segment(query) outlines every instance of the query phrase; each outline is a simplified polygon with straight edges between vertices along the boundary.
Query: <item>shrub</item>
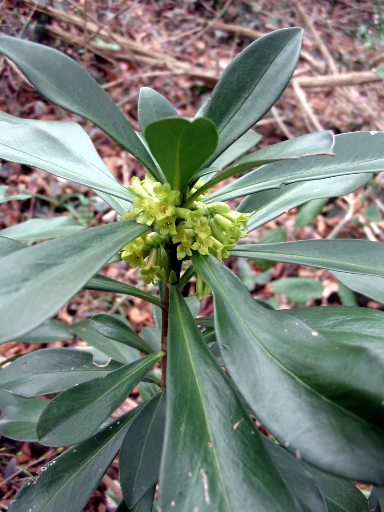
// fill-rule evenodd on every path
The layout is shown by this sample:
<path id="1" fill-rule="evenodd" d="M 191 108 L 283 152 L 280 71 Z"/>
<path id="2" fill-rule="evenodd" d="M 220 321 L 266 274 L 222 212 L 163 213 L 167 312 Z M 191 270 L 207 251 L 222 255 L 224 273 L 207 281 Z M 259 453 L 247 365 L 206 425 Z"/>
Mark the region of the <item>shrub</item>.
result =
<path id="1" fill-rule="evenodd" d="M 0 52 L 13 61 L 46 99 L 92 121 L 148 168 L 144 179 L 133 178 L 128 190 L 114 178 L 97 153 L 85 131 L 75 122 L 25 120 L 0 113 L 0 158 L 40 168 L 59 177 L 88 186 L 119 214 L 120 221 L 58 237 L 62 226 L 48 236 L 54 239 L 28 247 L 12 238 L 12 228 L 0 240 L 0 340 L 47 341 L 67 338 L 70 333 L 79 335 L 99 349 L 94 354 L 71 348 L 40 349 L 17 359 L 0 372 L 2 414 L 0 428 L 3 434 L 16 440 L 37 440 L 45 446 L 70 448 L 43 468 L 38 479 L 27 481 L 8 511 L 80 512 L 116 455 L 120 451 L 120 476 L 124 499 L 117 510 L 198 512 L 207 511 L 303 511 L 368 510 L 367 498 L 352 484 L 353 480 L 377 485 L 370 498 L 371 509 L 380 510 L 384 472 L 383 394 L 384 314 L 377 310 L 355 307 L 307 308 L 277 312 L 254 300 L 237 276 L 222 262 L 227 256 L 293 263 L 331 270 L 350 287 L 381 300 L 384 271 L 384 245 L 364 240 L 309 240 L 293 242 L 243 244 L 240 238 L 280 214 L 311 199 L 341 195 L 357 189 L 384 167 L 384 133 L 361 132 L 336 135 L 326 130 L 250 152 L 260 138 L 251 128 L 272 106 L 287 86 L 299 57 L 302 30 L 293 28 L 272 32 L 250 45 L 228 66 L 209 99 L 193 120 L 180 117 L 168 100 L 150 88 L 141 89 L 138 111 L 142 133 L 137 133 L 99 85 L 75 62 L 53 49 L 6 36 L 0 36 Z M 158 325 L 139 336 L 118 316 L 101 314 L 69 327 L 51 319 L 70 298 L 83 288 L 140 297 L 153 303 Z M 115 256 L 140 270 L 144 282 L 159 284 L 159 297 L 96 273 Z M 196 300 L 183 298 L 183 289 L 196 274 L 196 294 L 200 299 L 213 291 L 214 317 L 197 317 Z M 125 415 L 110 417 L 138 384 L 142 403 Z M 224 201 L 245 196 L 236 211 Z M 241 176 L 219 188 L 211 188 L 233 176 Z M 256 425 L 256 419 L 270 432 L 267 438 Z"/>

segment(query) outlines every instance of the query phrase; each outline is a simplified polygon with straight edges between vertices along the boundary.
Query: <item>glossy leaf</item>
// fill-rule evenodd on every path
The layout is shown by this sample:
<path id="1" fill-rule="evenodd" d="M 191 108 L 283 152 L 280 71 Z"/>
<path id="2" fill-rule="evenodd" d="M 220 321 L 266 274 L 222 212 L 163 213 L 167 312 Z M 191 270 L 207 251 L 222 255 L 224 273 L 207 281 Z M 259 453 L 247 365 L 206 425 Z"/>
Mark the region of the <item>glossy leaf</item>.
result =
<path id="1" fill-rule="evenodd" d="M 134 296 L 140 298 L 160 307 L 161 307 L 161 301 L 157 298 L 149 293 L 145 292 L 140 289 L 122 282 L 112 279 L 100 274 L 97 274 L 90 279 L 84 286 L 84 289 L 100 291 Z M 0 242 L 1 244 L 1 237 Z"/>
<path id="2" fill-rule="evenodd" d="M 230 183 L 207 197 L 206 202 L 221 201 L 279 187 L 287 184 L 353 174 L 378 172 L 384 168 L 384 157 L 382 149 L 384 141 L 384 132 L 355 132 L 335 135 L 334 157 L 324 156 L 307 157 L 299 161 L 284 161 L 272 163 L 245 175 L 234 182 Z"/>
<path id="3" fill-rule="evenodd" d="M 384 304 L 384 278 L 370 275 L 368 276 L 364 275 L 352 274 L 344 272 L 333 272 L 334 276 L 346 286 L 352 290 L 359 293 L 364 295 Z"/>
<path id="4" fill-rule="evenodd" d="M 372 176 L 370 173 L 332 178 L 321 179 L 313 181 L 295 183 L 288 185 L 283 185 L 279 188 L 261 191 L 247 196 L 238 208 L 238 211 L 245 212 L 256 212 L 249 218 L 247 230 L 250 231 L 257 228 L 291 209 L 311 200 L 326 197 L 335 197 L 347 194 L 364 185 Z"/>
<path id="5" fill-rule="evenodd" d="M 288 486 L 299 501 L 304 511 L 309 512 L 330 512 L 327 506 L 322 492 L 317 483 L 304 465 L 294 456 L 274 442 L 263 436 L 262 438 L 264 445 Z"/>
<path id="6" fill-rule="evenodd" d="M 0 315 L 3 320 L 0 326 L 0 341 L 7 341 L 20 337 L 54 315 L 63 304 L 78 291 L 103 264 L 125 244 L 146 232 L 148 228 L 133 221 L 125 221 L 89 229 L 66 238 L 52 240 L 6 256 L 0 259 Z"/>
<path id="7" fill-rule="evenodd" d="M 232 256 L 263 259 L 271 261 L 278 261 L 334 270 L 356 274 L 362 274 L 380 276 L 384 277 L 384 244 L 365 240 L 347 239 L 338 239 L 336 240 L 311 240 L 266 244 L 237 245 L 232 252 Z"/>
<path id="8" fill-rule="evenodd" d="M 64 341 L 71 337 L 69 332 L 68 325 L 58 320 L 54 319 L 47 320 L 37 327 L 23 335 L 14 341 L 20 342 L 33 343 L 48 343 L 58 341 Z"/>
<path id="9" fill-rule="evenodd" d="M 121 366 L 121 364 L 114 362 L 102 367 L 94 364 L 92 354 L 80 350 L 65 348 L 48 348 L 35 351 L 18 358 L 0 372 L 0 388 L 27 398 L 45 394 L 56 393 L 99 377 L 104 377 Z"/>
<path id="10" fill-rule="evenodd" d="M 89 321 L 89 326 L 95 330 L 95 332 L 110 339 L 129 346 L 147 354 L 154 352 L 149 345 L 142 338 L 136 334 L 128 324 L 117 318 L 110 315 L 102 314 L 93 316 Z"/>
<path id="11" fill-rule="evenodd" d="M 229 374 L 257 417 L 281 443 L 302 458 L 324 469 L 352 479 L 373 482 L 384 482 L 384 472 L 380 457 L 384 452 L 384 431 L 374 423 L 382 424 L 384 415 L 380 383 L 384 377 L 384 364 L 370 353 L 369 344 L 345 344 L 324 336 L 311 325 L 290 314 L 269 310 L 257 304 L 236 276 L 220 262 L 214 259 L 195 255 L 192 259 L 199 275 L 213 288 L 215 301 L 215 328 L 221 354 Z M 368 372 L 371 379 L 365 379 Z M 381 343 L 384 351 L 383 338 Z"/>
<path id="12" fill-rule="evenodd" d="M 204 117 L 211 119 L 216 125 L 219 135 L 219 144 L 214 156 L 210 157 L 209 164 L 219 155 L 258 121 L 267 112 L 280 96 L 286 87 L 292 75 L 299 57 L 303 31 L 298 28 L 289 28 L 275 31 L 260 38 L 245 49 L 228 65 L 215 88 L 204 112 Z"/>
<path id="13" fill-rule="evenodd" d="M 131 363 L 140 358 L 140 353 L 135 349 L 127 345 L 111 339 L 97 332 L 93 326 L 90 319 L 84 320 L 70 326 L 70 331 L 85 341 L 91 346 L 112 359 L 125 364 Z"/>
<path id="14" fill-rule="evenodd" d="M 31 509 L 41 512 L 66 511 L 69 503 L 71 512 L 81 512 L 117 453 L 120 447 L 129 426 L 138 411 L 135 409 L 124 416 L 74 448 L 69 449 L 44 467 L 36 481 L 32 479 L 27 482 L 17 496 L 15 501 L 9 507 L 9 512 L 25 512 Z"/>
<path id="15" fill-rule="evenodd" d="M 282 160 L 295 160 L 306 157 L 316 155 L 333 155 L 334 138 L 332 132 L 328 131 L 324 131 L 306 135 L 293 139 L 284 141 L 267 147 L 243 157 L 233 165 L 220 172 L 205 185 L 203 189 L 207 189 L 228 178 L 257 168 L 269 163 Z"/>
<path id="16" fill-rule="evenodd" d="M 178 290 L 172 286 L 171 291 L 167 378 L 167 403 L 165 435 L 159 485 L 159 507 L 163 510 L 175 510 L 189 512 L 193 510 L 231 512 L 235 510 L 247 510 L 270 511 L 303 510 L 290 494 L 264 447 L 259 433 L 243 407 L 231 385 L 209 351 L 196 326 L 194 320 Z"/>
<path id="17" fill-rule="evenodd" d="M 0 237 L 0 258 L 16 251 L 27 247 L 27 246 L 19 242 L 7 237 L 1 236 Z"/>
<path id="18" fill-rule="evenodd" d="M 6 186 L 0 186 L 0 204 L 15 200 L 19 200 L 23 201 L 24 200 L 29 199 L 32 197 L 30 193 L 23 191 L 17 194 L 6 194 L 6 192 L 10 189 Z"/>
<path id="19" fill-rule="evenodd" d="M 160 463 L 164 433 L 165 411 L 165 393 L 157 395 L 142 407 L 129 429 L 122 445 L 119 461 L 119 466 L 120 480 L 125 501 L 130 509 L 145 496 L 156 484 L 159 474 Z"/>
<path id="20" fill-rule="evenodd" d="M 307 471 L 312 475 L 316 482 L 320 487 L 324 495 L 329 512 L 368 512 L 368 502 L 362 493 L 352 482 L 320 470 L 311 465 L 305 464 L 304 466 Z"/>
<path id="21" fill-rule="evenodd" d="M 197 119 L 191 122 L 183 118 L 165 118 L 154 122 L 146 127 L 144 133 L 151 152 L 159 164 L 167 180 L 170 184 L 172 189 L 183 191 L 194 174 L 211 154 L 212 154 L 216 147 L 218 138 L 215 126 L 210 120 L 202 118 Z"/>
<path id="22" fill-rule="evenodd" d="M 128 396 L 133 388 L 149 371 L 154 364 L 162 357 L 162 353 L 157 353 L 111 372 L 106 376 L 91 380 L 63 392 L 53 399 L 40 418 L 37 428 L 38 435 L 41 443 L 51 446 L 62 446 L 79 443 L 93 434 L 97 429 Z"/>
<path id="23" fill-rule="evenodd" d="M 97 191 L 112 195 L 125 201 L 131 201 L 133 195 L 115 179 L 96 151 L 91 140 L 81 126 L 73 122 L 55 121 L 42 121 L 22 119 L 0 112 L 0 158 L 10 161 L 24 164 L 42 169 L 54 175 L 89 187 Z M 108 196 L 103 196 L 106 200 Z"/>
<path id="24" fill-rule="evenodd" d="M 150 124 L 153 122 L 166 117 L 178 117 L 178 113 L 171 103 L 162 95 L 155 90 L 149 87 L 141 87 L 138 104 L 138 117 L 140 126 L 142 131 Z"/>
<path id="25" fill-rule="evenodd" d="M 2 230 L 0 230 L 0 236 L 7 237 L 16 240 L 34 241 L 54 238 L 58 238 L 76 233 L 84 229 L 84 226 L 71 217 L 63 216 L 64 217 L 45 218 L 47 219 L 41 218 L 31 219 Z"/>
<path id="26" fill-rule="evenodd" d="M 40 416 L 48 404 L 50 400 L 42 400 L 35 398 L 28 399 L 19 397 L 4 390 L 0 390 L 0 409 L 2 413 L 0 416 L 0 434 L 11 439 L 30 442 L 37 441 L 36 425 Z"/>
<path id="27" fill-rule="evenodd" d="M 13 61 L 42 95 L 49 100 L 69 111 L 82 116 L 88 119 L 98 126 L 112 138 L 139 159 L 149 170 L 154 166 L 150 156 L 134 132 L 131 126 L 119 108 L 115 105 L 110 97 L 88 73 L 75 61 L 53 48 L 19 39 L 3 35 L 0 38 L 0 52 Z"/>

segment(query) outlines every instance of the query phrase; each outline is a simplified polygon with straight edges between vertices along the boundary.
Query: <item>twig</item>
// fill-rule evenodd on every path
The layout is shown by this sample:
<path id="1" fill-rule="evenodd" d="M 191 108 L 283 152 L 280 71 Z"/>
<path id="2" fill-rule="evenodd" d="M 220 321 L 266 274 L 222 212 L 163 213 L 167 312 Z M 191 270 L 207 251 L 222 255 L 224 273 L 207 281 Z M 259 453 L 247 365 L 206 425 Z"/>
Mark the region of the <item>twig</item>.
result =
<path id="1" fill-rule="evenodd" d="M 297 79 L 292 79 L 292 86 L 297 98 L 304 113 L 308 118 L 311 122 L 313 126 L 316 130 L 322 131 L 324 129 L 317 117 L 314 113 L 310 105 L 307 100 L 306 96 L 304 92 L 301 88 Z"/>
<path id="2" fill-rule="evenodd" d="M 288 139 L 291 139 L 295 137 L 284 122 L 277 109 L 274 105 L 271 109 L 271 111 L 272 115 L 277 124 L 280 129 Z"/>
<path id="3" fill-rule="evenodd" d="M 332 87 L 363 84 L 368 83 L 379 82 L 383 80 L 373 71 L 367 71 L 365 72 L 355 72 L 335 74 L 330 74 L 321 76 L 296 78 L 296 81 L 299 83 L 300 87 L 308 88 L 323 87 Z"/>
<path id="4" fill-rule="evenodd" d="M 337 236 L 343 228 L 352 218 L 354 214 L 354 210 L 355 204 L 354 197 L 351 193 L 350 195 L 348 195 L 343 198 L 346 202 L 348 206 L 348 208 L 346 214 L 341 220 L 334 228 L 331 232 L 326 238 L 327 239 L 333 239 L 337 237 Z"/>

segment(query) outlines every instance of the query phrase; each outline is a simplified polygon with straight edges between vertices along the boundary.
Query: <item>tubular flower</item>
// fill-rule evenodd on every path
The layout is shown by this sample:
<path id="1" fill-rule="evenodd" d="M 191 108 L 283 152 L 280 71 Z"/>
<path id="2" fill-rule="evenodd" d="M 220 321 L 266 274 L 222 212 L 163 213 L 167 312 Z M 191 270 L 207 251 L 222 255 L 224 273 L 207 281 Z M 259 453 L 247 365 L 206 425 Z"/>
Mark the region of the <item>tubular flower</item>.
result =
<path id="1" fill-rule="evenodd" d="M 143 278 L 146 283 L 161 280 L 164 276 L 164 269 L 167 259 L 166 251 L 163 247 L 171 242 L 176 246 L 176 255 L 180 261 L 192 256 L 192 251 L 196 251 L 203 255 L 211 254 L 220 259 L 227 258 L 239 239 L 247 234 L 245 230 L 250 215 L 233 211 L 226 203 L 220 202 L 209 204 L 197 200 L 187 209 L 181 203 L 182 197 L 179 191 L 171 190 L 169 183 L 161 184 L 147 174 L 143 180 L 134 177 L 129 188 L 136 196 L 133 201 L 133 209 L 123 215 L 121 219 L 135 219 L 139 223 L 151 227 L 154 231 L 135 240 L 124 247 L 121 252 L 121 258 L 134 267 L 140 267 Z M 202 296 L 208 291 L 208 287 L 199 282 L 198 296 Z M 187 197 L 200 188 L 197 182 L 192 189 L 187 192 Z M 204 198 L 203 194 L 200 199 Z"/>

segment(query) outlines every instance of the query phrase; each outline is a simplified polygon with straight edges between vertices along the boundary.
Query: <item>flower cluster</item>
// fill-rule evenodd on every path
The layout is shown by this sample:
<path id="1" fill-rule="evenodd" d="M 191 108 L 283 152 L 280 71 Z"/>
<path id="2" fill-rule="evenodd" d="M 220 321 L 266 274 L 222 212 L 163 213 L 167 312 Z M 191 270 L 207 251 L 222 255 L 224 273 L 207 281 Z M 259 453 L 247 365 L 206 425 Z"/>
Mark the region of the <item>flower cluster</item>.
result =
<path id="1" fill-rule="evenodd" d="M 154 231 L 135 240 L 124 247 L 121 254 L 122 259 L 126 261 L 133 267 L 140 267 L 146 282 L 162 279 L 167 257 L 163 245 L 172 243 L 176 245 L 177 257 L 180 261 L 192 256 L 192 252 L 196 251 L 203 255 L 211 254 L 220 259 L 228 257 L 239 238 L 246 235 L 245 229 L 250 215 L 233 211 L 226 203 L 220 202 L 209 204 L 199 201 L 194 201 L 188 209 L 181 205 L 182 196 L 180 192 L 171 189 L 169 183 L 163 184 L 155 181 L 148 173 L 142 181 L 137 178 L 132 178 L 132 185 L 128 188 L 136 194 L 133 202 L 133 209 L 125 214 L 122 219 L 135 219 L 139 223 L 152 227 Z M 193 194 L 199 187 L 198 183 L 189 191 L 189 195 Z"/>

